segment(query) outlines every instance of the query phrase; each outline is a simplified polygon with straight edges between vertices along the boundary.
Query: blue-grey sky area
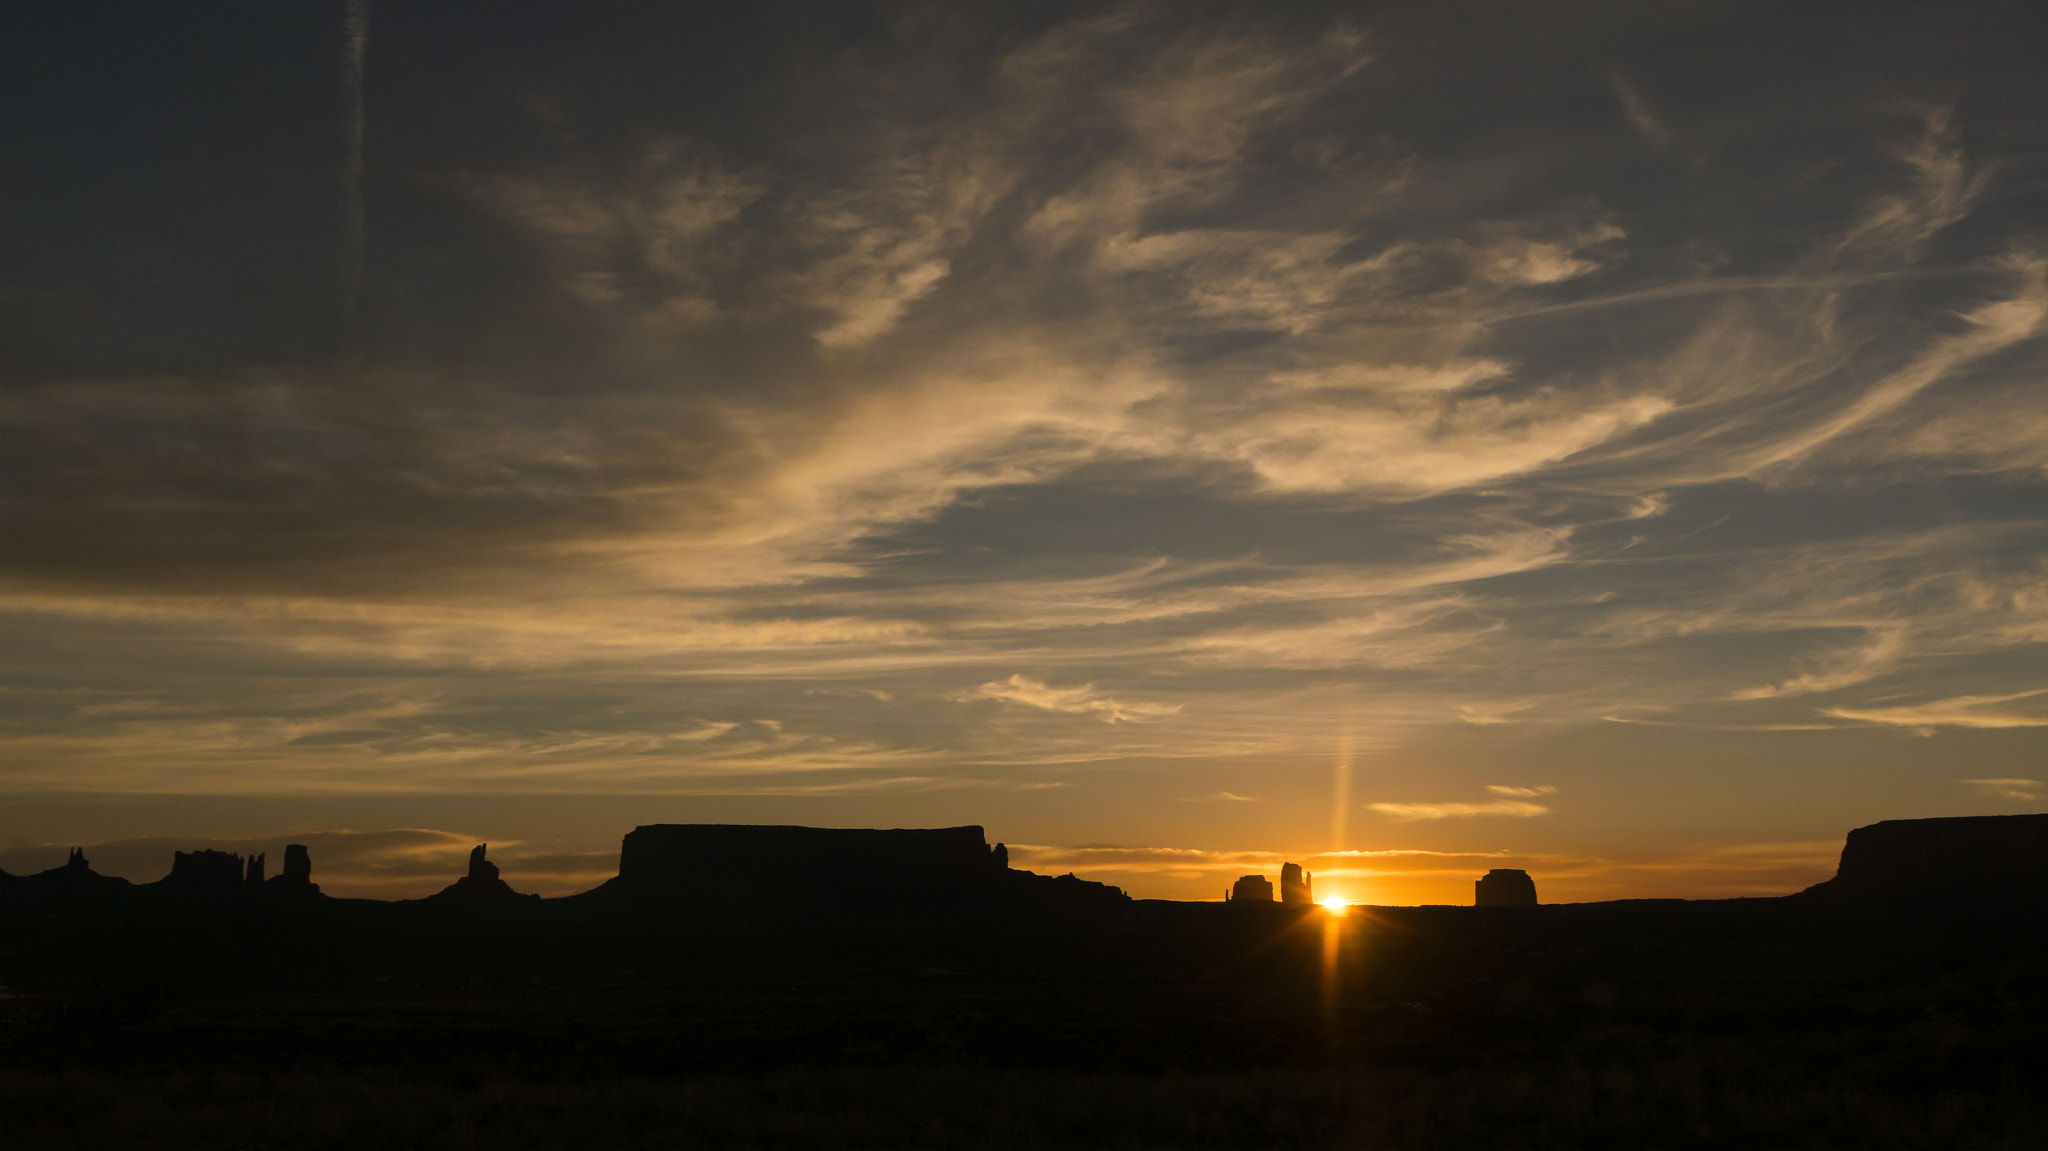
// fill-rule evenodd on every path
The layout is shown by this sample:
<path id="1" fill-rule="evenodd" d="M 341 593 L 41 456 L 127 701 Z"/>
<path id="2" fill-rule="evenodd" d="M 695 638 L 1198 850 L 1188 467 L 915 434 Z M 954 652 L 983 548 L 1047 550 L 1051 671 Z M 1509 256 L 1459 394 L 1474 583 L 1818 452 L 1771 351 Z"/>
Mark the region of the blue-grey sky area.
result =
<path id="1" fill-rule="evenodd" d="M 0 359 L 0 868 L 31 871 L 89 843 L 102 870 L 154 880 L 176 847 L 313 845 L 317 879 L 338 893 L 418 895 L 444 884 L 481 840 L 523 889 L 566 893 L 609 875 L 621 833 L 638 823 L 736 821 L 851 826 L 985 825 L 1021 865 L 1117 882 L 1137 895 L 1213 899 L 1234 876 L 1303 860 L 1325 893 L 1378 902 L 1463 901 L 1488 867 L 1527 867 L 1546 899 L 1777 894 L 1826 877 L 1847 828 L 1885 818 L 2042 810 L 2048 739 L 2048 35 L 2034 4 L 407 4 L 22 4 L 5 15 Z"/>

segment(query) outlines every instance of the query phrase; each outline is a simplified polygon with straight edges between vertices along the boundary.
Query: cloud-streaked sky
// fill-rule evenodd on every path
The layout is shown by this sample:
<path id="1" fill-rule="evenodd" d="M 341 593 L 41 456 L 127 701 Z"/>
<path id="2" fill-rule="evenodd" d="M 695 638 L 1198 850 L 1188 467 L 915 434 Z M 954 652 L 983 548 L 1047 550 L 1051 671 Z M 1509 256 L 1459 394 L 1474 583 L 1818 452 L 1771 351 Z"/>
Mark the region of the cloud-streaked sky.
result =
<path id="1" fill-rule="evenodd" d="M 0 277 L 0 830 L 8 870 L 59 863 L 65 842 L 104 844 L 143 880 L 173 846 L 327 837 L 330 888 L 417 895 L 480 840 L 534 891 L 586 887 L 637 822 L 763 821 L 862 826 L 984 824 L 1020 864 L 1116 881 L 1139 895 L 1210 898 L 1238 874 L 1303 860 L 1326 895 L 1463 902 L 1487 867 L 1527 866 L 1546 898 L 1780 893 L 1826 876 L 1844 831 L 1875 819 L 2038 809 L 2048 763 L 2048 85 L 2043 21 L 2030 5 L 1508 4 L 263 4 L 42 6 L 7 15 Z"/>

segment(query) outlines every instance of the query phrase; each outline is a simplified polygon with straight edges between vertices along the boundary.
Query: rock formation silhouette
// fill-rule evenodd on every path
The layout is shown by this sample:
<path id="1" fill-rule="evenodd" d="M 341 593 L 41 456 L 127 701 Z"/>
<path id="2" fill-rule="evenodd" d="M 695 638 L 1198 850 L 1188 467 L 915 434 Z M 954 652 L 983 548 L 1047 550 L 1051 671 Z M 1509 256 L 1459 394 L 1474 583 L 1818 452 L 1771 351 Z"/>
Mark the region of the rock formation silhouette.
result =
<path id="1" fill-rule="evenodd" d="M 1009 905 L 1059 907 L 1129 903 L 1129 898 L 1119 887 L 1082 879 L 1070 872 L 1059 876 L 1046 876 L 1023 870 L 1003 869 L 994 872 L 992 878 L 996 881 L 991 893 L 995 902 Z"/>
<path id="2" fill-rule="evenodd" d="M 287 844 L 281 873 L 264 881 L 263 888 L 267 898 L 309 898 L 320 895 L 319 886 L 311 881 L 311 864 L 309 851 L 304 844 Z M 257 865 L 260 873 L 260 855 Z"/>
<path id="3" fill-rule="evenodd" d="M 265 881 L 266 853 L 251 853 L 246 862 L 245 885 L 252 888 L 260 888 Z"/>
<path id="4" fill-rule="evenodd" d="M 135 886 L 125 878 L 101 875 L 92 870 L 82 848 L 72 847 L 64 865 L 28 875 L 10 876 L 1 871 L 0 890 L 4 890 L 9 899 L 35 903 L 101 899 L 109 897 L 125 897 Z"/>
<path id="5" fill-rule="evenodd" d="M 540 896 L 517 893 L 500 876 L 499 867 L 486 858 L 487 845 L 479 844 L 470 853 L 467 873 L 450 886 L 427 899 L 435 902 L 478 905 L 501 904 L 509 902 L 521 903 L 538 900 Z"/>
<path id="6" fill-rule="evenodd" d="M 1312 892 L 1312 876 L 1297 864 L 1290 862 L 1284 864 L 1281 875 L 1281 902 L 1288 904 L 1311 904 L 1315 902 Z"/>
<path id="7" fill-rule="evenodd" d="M 1536 906 L 1538 901 L 1534 882 L 1525 870 L 1518 869 L 1494 869 L 1475 882 L 1475 907 L 1515 907 Z"/>
<path id="8" fill-rule="evenodd" d="M 1969 899 L 2048 894 L 2048 813 L 1884 821 L 1849 831 L 1835 877 L 1807 889 L 1803 894 L 1833 897 L 1870 898 L 1932 896 Z"/>
<path id="9" fill-rule="evenodd" d="M 288 844 L 286 848 L 285 860 L 279 879 L 287 883 L 310 884 L 311 868 L 310 854 L 308 848 L 301 844 Z"/>
<path id="10" fill-rule="evenodd" d="M 243 858 L 237 854 L 211 849 L 189 852 L 174 852 L 173 869 L 158 885 L 166 888 L 190 891 L 222 891 L 239 890 L 246 886 L 246 875 Z"/>
<path id="11" fill-rule="evenodd" d="M 1271 883 L 1262 875 L 1246 875 L 1238 879 L 1234 884 L 1228 897 L 1228 902 L 1260 902 L 1269 903 L 1273 902 L 1273 889 Z"/>
<path id="12" fill-rule="evenodd" d="M 761 825 L 667 824 L 641 826 L 624 836 L 618 876 L 587 895 L 595 899 L 678 904 L 706 910 L 794 907 L 847 909 L 989 901 L 1056 904 L 1127 899 L 1119 889 L 1066 876 L 1055 878 L 1009 869 L 1005 845 L 988 846 L 981 826 L 934 829 L 845 829 Z"/>
<path id="13" fill-rule="evenodd" d="M 133 887 L 129 881 L 110 875 L 100 875 L 86 859 L 86 850 L 82 848 L 72 848 L 72 853 L 63 860 L 63 866 L 54 866 L 48 870 L 40 870 L 26 879 L 35 879 L 79 887 L 83 885 L 126 887 Z"/>

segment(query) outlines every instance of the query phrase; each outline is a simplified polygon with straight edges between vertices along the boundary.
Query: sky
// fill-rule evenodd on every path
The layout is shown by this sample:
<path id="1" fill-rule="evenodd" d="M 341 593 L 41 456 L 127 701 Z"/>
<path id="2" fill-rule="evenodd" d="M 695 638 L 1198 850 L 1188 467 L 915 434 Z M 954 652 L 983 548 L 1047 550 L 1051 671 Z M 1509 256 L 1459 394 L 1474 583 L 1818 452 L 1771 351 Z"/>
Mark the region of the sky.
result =
<path id="1" fill-rule="evenodd" d="M 1326 894 L 1376 903 L 1466 902 L 1488 868 L 1528 869 L 1545 901 L 1784 894 L 1831 875 L 1846 830 L 1882 819 L 2048 811 L 2048 71 L 2048 26 L 2034 4 L 1494 3 L 278 3 L 14 5 L 4 17 L 0 189 L 0 869 L 37 871 L 80 843 L 103 873 L 159 879 L 175 849 L 308 847 L 330 893 L 411 898 L 449 883 L 481 841 L 519 889 L 564 895 L 612 875 L 623 832 L 656 821 L 984 827 L 1019 866 L 1116 883 L 1138 897 L 1216 899 L 1234 877 L 1302 861 Z"/>

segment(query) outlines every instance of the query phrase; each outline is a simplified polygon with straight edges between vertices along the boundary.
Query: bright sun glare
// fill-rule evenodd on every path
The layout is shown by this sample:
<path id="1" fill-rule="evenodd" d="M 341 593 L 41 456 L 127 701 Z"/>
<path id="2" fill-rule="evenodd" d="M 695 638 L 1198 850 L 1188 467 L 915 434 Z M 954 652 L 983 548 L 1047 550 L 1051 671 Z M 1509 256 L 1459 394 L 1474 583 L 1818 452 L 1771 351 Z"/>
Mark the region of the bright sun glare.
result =
<path id="1" fill-rule="evenodd" d="M 1333 915 L 1343 915 L 1348 912 L 1349 904 L 1346 900 L 1336 897 L 1331 897 L 1321 901 L 1322 908 L 1327 912 Z"/>

